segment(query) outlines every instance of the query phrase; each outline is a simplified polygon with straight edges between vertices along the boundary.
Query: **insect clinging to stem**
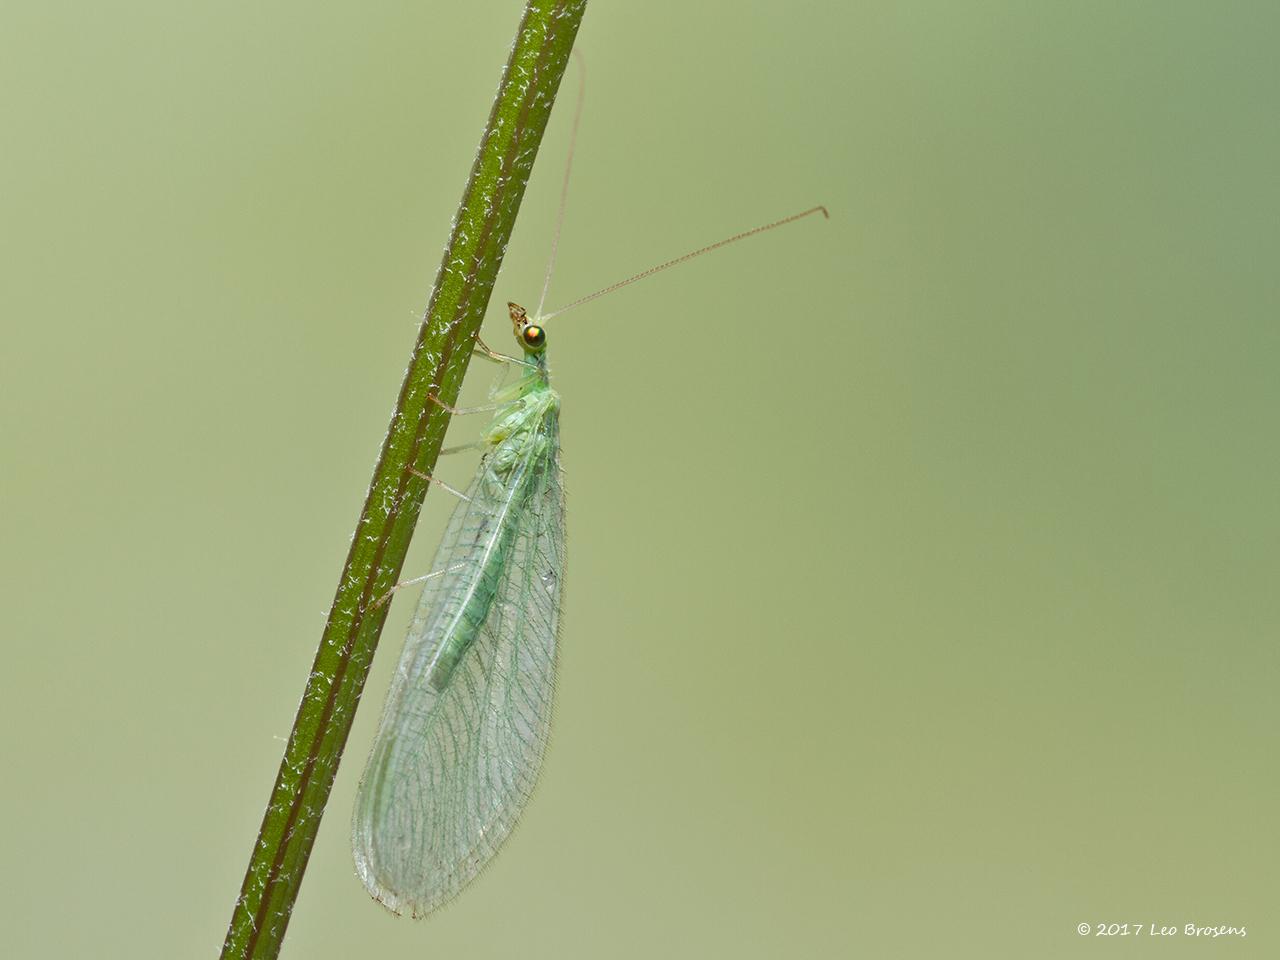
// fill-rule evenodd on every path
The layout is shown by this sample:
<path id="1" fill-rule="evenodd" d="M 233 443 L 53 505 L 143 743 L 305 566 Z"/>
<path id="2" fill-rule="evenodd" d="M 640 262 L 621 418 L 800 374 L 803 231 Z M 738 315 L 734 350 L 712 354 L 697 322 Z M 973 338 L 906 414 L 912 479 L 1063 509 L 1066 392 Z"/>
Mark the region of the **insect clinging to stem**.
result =
<path id="1" fill-rule="evenodd" d="M 677 257 L 546 313 L 542 312 L 554 269 L 585 86 L 580 83 L 549 262 L 541 298 L 532 316 L 516 302 L 507 304 L 520 356 L 503 356 L 478 341 L 476 351 L 495 362 L 512 365 L 522 375 L 492 398 L 493 419 L 479 443 L 484 453 L 465 493 L 426 477 L 459 497 L 429 574 L 404 583 L 425 582 L 389 692 L 377 735 L 358 790 L 353 825 L 353 851 L 358 873 L 371 894 L 393 912 L 424 916 L 454 897 L 492 857 L 510 833 L 534 786 L 549 733 L 564 556 L 564 500 L 559 459 L 560 399 L 548 380 L 546 320 L 706 252 L 825 210 L 819 206 L 743 232 Z"/>

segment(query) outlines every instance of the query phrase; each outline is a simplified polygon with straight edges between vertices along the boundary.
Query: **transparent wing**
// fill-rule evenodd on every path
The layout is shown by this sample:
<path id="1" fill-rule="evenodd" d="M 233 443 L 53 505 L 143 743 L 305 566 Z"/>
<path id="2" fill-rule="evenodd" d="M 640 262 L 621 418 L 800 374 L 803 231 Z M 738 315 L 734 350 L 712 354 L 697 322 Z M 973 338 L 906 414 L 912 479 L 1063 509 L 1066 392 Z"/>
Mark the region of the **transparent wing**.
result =
<path id="1" fill-rule="evenodd" d="M 424 915 L 452 898 L 478 873 L 510 833 L 534 786 L 548 735 L 552 704 L 563 545 L 563 493 L 559 471 L 557 426 L 552 418 L 547 450 L 524 465 L 533 473 L 524 502 L 502 503 L 500 487 L 483 466 L 471 489 L 472 503 L 459 504 L 437 555 L 437 569 L 460 568 L 430 583 L 418 607 L 392 687 L 382 722 L 357 798 L 352 841 L 357 869 L 370 892 L 392 911 Z M 478 550 L 503 550 L 492 606 L 442 691 L 426 680 L 442 641 L 442 627 L 476 578 Z M 504 538 L 502 523 L 515 524 Z"/>

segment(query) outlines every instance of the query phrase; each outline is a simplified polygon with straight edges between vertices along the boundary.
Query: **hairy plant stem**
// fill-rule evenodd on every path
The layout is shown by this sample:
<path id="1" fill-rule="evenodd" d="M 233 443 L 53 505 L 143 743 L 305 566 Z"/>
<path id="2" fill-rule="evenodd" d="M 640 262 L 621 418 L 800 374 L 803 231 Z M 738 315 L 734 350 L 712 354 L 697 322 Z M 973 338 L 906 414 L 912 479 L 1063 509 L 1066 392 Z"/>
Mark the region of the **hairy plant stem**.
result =
<path id="1" fill-rule="evenodd" d="M 450 417 L 430 396 L 452 404 L 456 399 L 587 0 L 528 0 L 452 230 L 342 574 L 228 930 L 221 957 L 260 960 L 277 958 L 383 624 L 388 605 L 375 603 L 396 583 L 429 482 Z"/>

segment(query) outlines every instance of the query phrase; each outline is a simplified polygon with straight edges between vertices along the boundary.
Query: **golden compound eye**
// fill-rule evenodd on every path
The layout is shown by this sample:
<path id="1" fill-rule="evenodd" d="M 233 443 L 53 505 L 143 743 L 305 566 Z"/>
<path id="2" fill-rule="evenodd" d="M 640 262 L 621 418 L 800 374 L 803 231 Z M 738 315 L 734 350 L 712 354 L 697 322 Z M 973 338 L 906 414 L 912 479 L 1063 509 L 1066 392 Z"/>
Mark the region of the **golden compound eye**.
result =
<path id="1" fill-rule="evenodd" d="M 534 324 L 529 324 L 521 329 L 521 340 L 526 349 L 533 351 L 539 351 L 545 347 L 546 339 L 545 330 L 541 327 Z"/>

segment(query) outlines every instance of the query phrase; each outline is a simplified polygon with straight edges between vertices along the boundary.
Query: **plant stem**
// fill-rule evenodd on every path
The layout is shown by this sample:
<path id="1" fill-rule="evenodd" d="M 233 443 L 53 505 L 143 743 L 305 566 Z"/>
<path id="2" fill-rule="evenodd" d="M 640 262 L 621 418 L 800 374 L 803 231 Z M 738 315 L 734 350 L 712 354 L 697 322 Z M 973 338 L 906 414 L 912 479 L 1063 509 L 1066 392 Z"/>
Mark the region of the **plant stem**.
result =
<path id="1" fill-rule="evenodd" d="M 374 605 L 396 583 L 429 482 L 413 473 L 432 474 L 449 417 L 428 395 L 455 402 L 587 0 L 529 0 L 491 111 L 390 424 L 236 905 L 221 957 L 264 960 L 277 957 L 383 625 L 388 605 Z"/>

